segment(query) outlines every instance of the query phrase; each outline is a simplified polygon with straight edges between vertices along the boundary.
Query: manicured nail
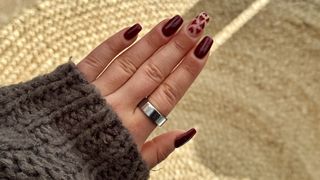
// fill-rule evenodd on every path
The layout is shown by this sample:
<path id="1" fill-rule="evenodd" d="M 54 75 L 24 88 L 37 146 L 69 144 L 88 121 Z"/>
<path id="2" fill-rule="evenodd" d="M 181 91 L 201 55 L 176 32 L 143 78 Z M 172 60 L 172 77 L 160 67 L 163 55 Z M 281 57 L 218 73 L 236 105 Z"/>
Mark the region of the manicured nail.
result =
<path id="1" fill-rule="evenodd" d="M 168 37 L 175 33 L 179 28 L 182 25 L 183 21 L 182 17 L 178 15 L 177 15 L 172 18 L 163 26 L 162 31 L 164 35 Z"/>
<path id="2" fill-rule="evenodd" d="M 191 129 L 181 135 L 176 138 L 174 144 L 175 148 L 177 148 L 183 145 L 187 142 L 196 134 L 196 130 L 193 128 L 191 128 Z"/>
<path id="3" fill-rule="evenodd" d="M 206 25 L 207 23 L 208 25 L 209 19 L 210 19 L 208 14 L 205 12 L 201 12 L 199 15 L 194 18 L 188 26 L 188 31 L 190 35 L 195 37 L 196 36 L 201 33 Z"/>
<path id="4" fill-rule="evenodd" d="M 213 43 L 213 39 L 208 36 L 205 36 L 201 41 L 196 48 L 194 52 L 195 56 L 199 58 L 200 59 L 202 59 L 205 55 L 206 57 L 206 55 L 210 49 Z"/>
<path id="5" fill-rule="evenodd" d="M 124 34 L 125 39 L 130 40 L 136 36 L 142 29 L 141 25 L 138 23 L 134 25 L 127 30 Z"/>

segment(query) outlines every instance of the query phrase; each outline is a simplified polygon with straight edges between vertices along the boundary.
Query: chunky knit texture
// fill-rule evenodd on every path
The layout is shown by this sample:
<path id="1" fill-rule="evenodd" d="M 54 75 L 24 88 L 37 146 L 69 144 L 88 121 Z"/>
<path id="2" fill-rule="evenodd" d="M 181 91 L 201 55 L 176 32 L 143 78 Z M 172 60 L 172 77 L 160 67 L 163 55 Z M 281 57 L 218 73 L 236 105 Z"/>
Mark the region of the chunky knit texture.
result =
<path id="1" fill-rule="evenodd" d="M 89 84 L 73 62 L 69 62 L 60 66 L 50 74 L 37 77 L 27 82 L 0 88 L 0 179 L 81 179 L 85 180 L 96 179 L 148 179 L 149 171 L 146 164 L 142 159 L 132 137 L 111 108 L 100 95 L 93 85 Z"/>

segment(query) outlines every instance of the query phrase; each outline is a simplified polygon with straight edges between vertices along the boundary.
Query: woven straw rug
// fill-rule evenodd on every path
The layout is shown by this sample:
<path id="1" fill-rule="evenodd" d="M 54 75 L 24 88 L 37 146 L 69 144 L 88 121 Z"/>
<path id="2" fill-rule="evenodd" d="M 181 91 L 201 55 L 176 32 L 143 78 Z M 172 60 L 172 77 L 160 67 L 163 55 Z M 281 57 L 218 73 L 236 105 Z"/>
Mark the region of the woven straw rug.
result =
<path id="1" fill-rule="evenodd" d="M 216 40 L 209 62 L 200 76 L 184 98 L 170 115 L 170 121 L 162 128 L 155 131 L 153 136 L 171 129 L 197 127 L 198 133 L 194 139 L 173 154 L 165 161 L 152 170 L 150 179 L 184 179 L 226 179 L 230 180 L 251 179 L 265 179 L 316 180 L 320 179 L 320 34 L 320 0 L 297 1 L 293 0 L 200 0 L 140 0 L 135 1 L 113 0 L 78 0 L 74 1 L 62 0 L 34 2 L 36 0 L 16 0 L 12 1 L 0 2 L 1 9 L 5 9 L 12 2 L 24 2 L 22 6 L 29 1 L 35 4 L 17 13 L 14 18 L 5 18 L 11 11 L 2 11 L 0 19 L 3 24 L 0 31 L 0 84 L 4 85 L 26 80 L 43 73 L 51 71 L 56 66 L 67 61 L 70 55 L 79 60 L 104 39 L 123 27 L 139 22 L 144 26 L 143 35 L 160 20 L 178 13 L 187 18 L 191 18 L 202 10 L 207 11 L 212 17 L 211 23 L 206 30 L 207 34 L 214 35 Z"/>

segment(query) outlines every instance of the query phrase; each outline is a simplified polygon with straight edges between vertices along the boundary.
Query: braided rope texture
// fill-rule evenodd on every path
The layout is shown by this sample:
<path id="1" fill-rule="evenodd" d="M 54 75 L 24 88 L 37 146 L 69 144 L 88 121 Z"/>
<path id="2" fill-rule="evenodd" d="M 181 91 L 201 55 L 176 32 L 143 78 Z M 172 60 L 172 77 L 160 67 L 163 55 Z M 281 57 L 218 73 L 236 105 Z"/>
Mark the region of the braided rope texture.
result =
<path id="1" fill-rule="evenodd" d="M 0 167 L 0 179 L 123 179 L 147 179 L 149 171 L 147 165 L 142 159 L 135 144 L 128 130 L 124 128 L 116 115 L 94 87 L 85 80 L 83 75 L 77 70 L 75 65 L 71 62 L 60 66 L 53 72 L 24 83 L 0 88 Z"/>
<path id="2" fill-rule="evenodd" d="M 24 81 L 31 77 L 50 71 L 56 66 L 62 63 L 71 55 L 79 59 L 87 53 L 107 37 L 120 29 L 138 22 L 142 22 L 145 29 L 149 29 L 158 22 L 161 18 L 167 18 L 174 14 L 179 13 L 192 5 L 192 1 L 185 1 L 186 3 L 168 0 L 160 2 L 155 0 L 142 2 L 138 1 L 125 1 L 121 0 L 105 1 L 95 1 L 79 0 L 75 1 L 61 0 L 56 1 L 46 1 L 41 3 L 34 9 L 27 11 L 10 25 L 6 26 L 0 33 L 0 60 L 0 70 L 1 74 L 0 79 L 1 84 L 10 84 L 16 82 Z M 158 9 L 162 4 L 166 4 L 164 9 Z"/>
<path id="3" fill-rule="evenodd" d="M 178 149 L 150 173 L 150 179 L 162 180 L 175 179 L 191 180 L 198 179 L 226 179 L 230 180 L 249 179 L 261 179 L 320 180 L 320 130 L 319 126 L 320 112 L 320 70 L 319 55 L 320 43 L 319 0 L 270 0 L 270 3 L 240 29 L 225 43 L 212 53 L 205 68 L 186 95 L 169 116 L 169 121 L 161 128 L 157 129 L 150 138 L 172 129 L 186 129 L 192 126 L 197 127 L 198 133 L 189 143 Z M 50 71 L 57 65 L 63 63 L 70 55 L 80 59 L 104 39 L 121 28 L 140 22 L 144 26 L 143 35 L 159 21 L 178 13 L 189 19 L 201 11 L 206 11 L 211 16 L 211 20 L 205 31 L 210 35 L 220 32 L 228 34 L 223 28 L 250 6 L 256 0 L 156 0 L 125 1 L 121 0 L 83 0 L 71 1 L 63 0 L 49 1 L 45 0 L 38 3 L 34 8 L 26 10 L 0 30 L 0 84 L 9 84 L 29 79 L 41 73 Z"/>

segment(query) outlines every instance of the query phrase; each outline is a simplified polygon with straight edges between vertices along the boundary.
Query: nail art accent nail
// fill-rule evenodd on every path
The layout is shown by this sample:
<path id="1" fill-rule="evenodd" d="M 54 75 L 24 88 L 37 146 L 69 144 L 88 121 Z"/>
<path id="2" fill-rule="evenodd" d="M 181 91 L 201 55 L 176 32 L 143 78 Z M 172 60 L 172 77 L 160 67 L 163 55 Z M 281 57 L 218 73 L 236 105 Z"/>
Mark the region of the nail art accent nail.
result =
<path id="1" fill-rule="evenodd" d="M 142 29 L 141 25 L 138 23 L 134 25 L 127 30 L 124 34 L 125 39 L 130 40 L 136 36 Z"/>
<path id="2" fill-rule="evenodd" d="M 193 128 L 191 128 L 191 129 L 181 135 L 175 139 L 174 145 L 176 149 L 177 148 L 183 145 L 187 142 L 196 134 L 196 130 Z"/>
<path id="3" fill-rule="evenodd" d="M 207 36 L 205 36 L 201 41 L 196 48 L 194 52 L 195 56 L 199 58 L 200 59 L 202 59 L 205 55 L 206 57 L 206 55 L 210 49 L 213 43 L 213 39 L 211 37 Z"/>
<path id="4" fill-rule="evenodd" d="M 208 14 L 205 12 L 203 12 L 201 13 L 192 20 L 191 22 L 188 26 L 188 30 L 191 36 L 196 36 L 203 30 L 206 25 L 207 24 L 208 24 L 210 18 Z"/>
<path id="5" fill-rule="evenodd" d="M 172 18 L 163 26 L 162 31 L 164 35 L 168 37 L 172 35 L 178 30 L 181 25 L 182 25 L 183 21 L 182 17 L 178 15 L 177 15 Z"/>

